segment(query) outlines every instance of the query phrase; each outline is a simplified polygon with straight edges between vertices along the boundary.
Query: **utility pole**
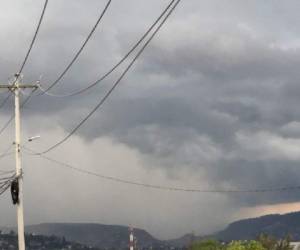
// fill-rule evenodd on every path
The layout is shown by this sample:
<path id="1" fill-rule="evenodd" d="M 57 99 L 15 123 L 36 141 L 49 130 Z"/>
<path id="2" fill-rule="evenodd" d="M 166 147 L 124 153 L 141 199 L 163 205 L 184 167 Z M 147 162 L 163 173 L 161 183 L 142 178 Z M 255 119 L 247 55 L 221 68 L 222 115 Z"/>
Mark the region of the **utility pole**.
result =
<path id="1" fill-rule="evenodd" d="M 17 214 L 18 236 L 18 246 L 19 250 L 25 250 L 25 241 L 24 222 L 23 199 L 23 173 L 21 163 L 21 135 L 20 112 L 20 89 L 26 89 L 28 88 L 33 89 L 37 89 L 37 84 L 20 84 L 19 81 L 20 74 L 15 74 L 15 78 L 13 84 L 0 85 L 0 89 L 7 89 L 11 91 L 14 95 L 15 103 L 15 140 L 14 144 L 15 146 L 16 168 L 16 178 L 18 185 L 18 199 L 16 203 L 17 209 Z"/>

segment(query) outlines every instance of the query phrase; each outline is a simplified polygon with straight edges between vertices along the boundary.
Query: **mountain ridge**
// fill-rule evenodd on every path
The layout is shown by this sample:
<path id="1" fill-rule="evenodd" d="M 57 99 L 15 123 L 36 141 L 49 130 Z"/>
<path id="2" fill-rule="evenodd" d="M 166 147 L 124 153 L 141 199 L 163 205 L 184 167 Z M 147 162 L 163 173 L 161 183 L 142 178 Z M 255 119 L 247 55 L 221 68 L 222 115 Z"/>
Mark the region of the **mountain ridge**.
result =
<path id="1" fill-rule="evenodd" d="M 137 228 L 134 229 L 134 233 L 138 240 L 138 245 L 141 247 L 158 246 L 169 246 L 178 247 L 187 246 L 191 241 L 206 238 L 215 238 L 222 241 L 243 240 L 256 239 L 260 233 L 266 233 L 274 236 L 278 238 L 282 238 L 289 234 L 294 241 L 300 241 L 300 211 L 284 214 L 271 214 L 253 218 L 248 218 L 235 221 L 229 224 L 225 229 L 205 237 L 201 236 L 196 236 L 192 234 L 187 234 L 179 238 L 168 240 L 159 240 L 145 230 Z M 35 225 L 30 225 L 25 228 L 26 233 L 34 233 L 49 236 L 53 235 L 66 238 L 68 240 L 91 246 L 105 248 L 112 248 L 112 247 L 120 249 L 128 247 L 128 243 L 129 235 L 128 226 L 112 225 L 93 223 L 42 223 Z M 6 230 L 10 230 L 8 227 Z"/>
<path id="2" fill-rule="evenodd" d="M 118 247 L 119 249 L 128 247 L 128 242 L 129 234 L 127 226 L 114 225 L 110 225 L 94 223 L 39 223 L 41 224 L 25 226 L 26 233 L 32 233 L 46 235 L 54 235 L 64 237 L 68 240 L 81 243 L 87 245 L 91 245 L 97 247 L 107 248 Z M 136 236 L 139 240 L 139 244 L 143 247 L 146 247 L 155 244 L 160 244 L 161 241 L 156 239 L 146 231 L 142 229 L 135 229 L 134 231 Z"/>
<path id="3" fill-rule="evenodd" d="M 254 218 L 250 218 L 239 220 L 229 224 L 225 229 L 213 235 L 218 239 L 226 241 L 235 240 L 246 240 L 253 239 L 257 238 L 259 234 L 264 233 L 272 235 L 278 238 L 282 238 L 289 234 L 295 242 L 300 240 L 300 212 L 293 212 L 285 214 L 271 214 L 258 217 Z"/>

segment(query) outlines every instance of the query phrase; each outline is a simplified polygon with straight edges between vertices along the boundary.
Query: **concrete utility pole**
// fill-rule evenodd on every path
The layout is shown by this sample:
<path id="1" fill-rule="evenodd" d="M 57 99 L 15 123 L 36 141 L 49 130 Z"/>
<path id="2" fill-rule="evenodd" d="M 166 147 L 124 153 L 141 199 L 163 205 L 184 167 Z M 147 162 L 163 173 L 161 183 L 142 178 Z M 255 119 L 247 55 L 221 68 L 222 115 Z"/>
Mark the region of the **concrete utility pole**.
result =
<path id="1" fill-rule="evenodd" d="M 16 178 L 18 182 L 19 195 L 18 200 L 16 204 L 17 208 L 17 213 L 18 235 L 18 244 L 19 250 L 25 250 L 25 242 L 24 223 L 23 200 L 23 181 L 21 161 L 21 135 L 20 112 L 20 99 L 19 95 L 20 93 L 20 89 L 24 89 L 29 88 L 33 89 L 37 88 L 37 84 L 20 84 L 18 80 L 19 80 L 20 74 L 16 74 L 13 84 L 0 85 L 0 89 L 7 89 L 11 91 L 14 95 L 15 101 L 15 143 L 14 141 L 15 146 L 16 168 Z"/>

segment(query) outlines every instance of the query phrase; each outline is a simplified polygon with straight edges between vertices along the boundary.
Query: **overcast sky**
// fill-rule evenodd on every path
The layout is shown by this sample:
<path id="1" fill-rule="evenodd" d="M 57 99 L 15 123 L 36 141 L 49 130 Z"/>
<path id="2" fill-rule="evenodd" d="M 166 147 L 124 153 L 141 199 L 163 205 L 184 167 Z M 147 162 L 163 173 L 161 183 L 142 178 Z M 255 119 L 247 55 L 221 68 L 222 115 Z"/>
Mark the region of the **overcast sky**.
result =
<path id="1" fill-rule="evenodd" d="M 250 189 L 299 185 L 300 141 L 300 70 L 300 36 L 299 1 L 217 0 L 183 0 L 175 12 L 106 103 L 70 140 L 49 154 L 53 158 L 102 174 L 145 183 L 190 188 L 221 189 Z M 131 225 L 143 228 L 159 238 L 170 238 L 193 232 L 202 234 L 221 229 L 234 219 L 269 213 L 297 210 L 300 193 L 238 194 L 233 195 L 184 193 L 154 190 L 110 182 L 62 168 L 37 157 L 23 155 L 25 220 L 26 224 L 46 222 L 90 222 Z M 73 67 L 53 91 L 58 94 L 69 93 L 95 81 L 122 57 L 159 15 L 168 2 L 167 0 L 114 0 L 94 35 Z M 61 72 L 81 45 L 107 1 L 85 0 L 50 0 L 37 40 L 24 71 L 24 82 L 33 82 L 41 77 L 43 86 L 48 86 Z M 98 102 L 121 72 L 122 67 L 112 76 L 92 90 L 77 97 L 57 99 L 46 96 L 34 97 L 22 112 L 22 135 L 24 140 L 30 136 L 40 134 L 41 139 L 27 145 L 39 152 L 64 137 Z M 43 5 L 43 1 L 25 0 L 2 0 L 0 11 L 0 81 L 4 83 L 17 71 L 28 48 Z M 8 193 L 0 198 L 1 226 L 15 225 L 15 211 Z M 13 141 L 14 131 L 12 125 L 0 138 L 2 152 Z M 0 110 L 0 123 L 4 124 L 12 112 L 13 103 L 11 99 L 9 105 Z M 13 156 L 1 160 L 0 169 L 14 169 Z M 6 95 L 0 94 L 0 102 Z"/>

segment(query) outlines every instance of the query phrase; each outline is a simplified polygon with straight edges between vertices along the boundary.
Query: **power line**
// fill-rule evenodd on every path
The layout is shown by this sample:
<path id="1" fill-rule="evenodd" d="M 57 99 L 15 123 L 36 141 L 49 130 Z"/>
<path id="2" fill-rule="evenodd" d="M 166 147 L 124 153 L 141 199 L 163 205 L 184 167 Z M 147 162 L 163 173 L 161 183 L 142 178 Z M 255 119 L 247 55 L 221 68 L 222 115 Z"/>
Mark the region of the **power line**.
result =
<path id="1" fill-rule="evenodd" d="M 18 72 L 15 76 L 15 80 L 14 80 L 13 84 L 15 84 L 23 70 L 25 66 L 30 54 L 36 40 L 41 24 L 43 20 L 46 9 L 48 4 L 48 0 L 45 0 L 43 7 L 34 35 L 32 39 L 28 50 L 22 63 L 20 68 Z M 14 118 L 15 117 L 14 115 L 10 117 L 10 118 L 4 125 L 0 130 L 0 135 L 5 131 Z M 2 108 L 8 100 L 12 94 L 11 92 L 5 99 L 1 105 L 0 104 L 0 108 Z M 28 100 L 29 100 L 31 96 L 30 94 L 22 104 L 21 107 L 23 107 Z"/>
<path id="2" fill-rule="evenodd" d="M 3 182 L 5 182 L 10 180 L 16 175 L 14 174 L 15 175 L 5 177 L 1 177 L 0 179 L 0 183 Z"/>
<path id="3" fill-rule="evenodd" d="M 0 195 L 1 195 L 9 188 L 11 184 L 16 178 L 16 176 L 14 172 L 12 175 L 12 172 L 8 172 L 7 174 L 11 174 L 5 177 L 0 178 Z"/>
<path id="4" fill-rule="evenodd" d="M 9 91 L 8 90 L 9 93 L 8 94 L 0 104 L 0 109 L 3 108 L 11 96 L 13 94 Z"/>
<path id="5" fill-rule="evenodd" d="M 142 47 L 134 58 L 121 75 L 116 81 L 113 85 L 100 101 L 84 119 L 66 136 L 61 140 L 46 150 L 40 153 L 40 154 L 44 154 L 49 152 L 59 146 L 70 138 L 87 120 L 101 107 L 114 90 L 119 84 L 126 74 L 130 69 L 154 37 L 175 9 L 180 2 L 182 0 L 177 0 L 176 2 L 167 14 L 163 20 L 155 30 L 148 40 L 146 42 Z"/>
<path id="6" fill-rule="evenodd" d="M 14 113 L 9 119 L 0 130 L 0 135 L 6 130 L 15 117 Z M 32 91 L 22 103 L 20 107 L 21 110 L 24 106 L 30 99 L 33 95 L 33 94 L 36 89 L 32 90 Z"/>
<path id="7" fill-rule="evenodd" d="M 38 153 L 33 150 L 23 146 L 26 151 L 30 152 L 29 155 L 38 156 L 48 161 L 56 164 L 62 167 L 66 168 L 85 174 L 93 176 L 99 178 L 115 182 L 148 188 L 169 191 L 185 192 L 198 193 L 262 193 L 279 192 L 283 192 L 296 191 L 300 190 L 300 186 L 275 187 L 271 188 L 253 189 L 203 189 L 185 188 L 159 185 L 143 183 L 119 178 L 117 177 L 109 176 L 101 174 L 80 168 L 74 166 L 55 159 L 49 157 Z"/>
<path id="8" fill-rule="evenodd" d="M 163 11 L 155 21 L 146 31 L 142 36 L 130 49 L 120 61 L 118 62 L 109 70 L 97 80 L 91 84 L 86 87 L 83 88 L 68 94 L 55 94 L 48 91 L 50 89 L 45 89 L 41 86 L 39 84 L 39 89 L 45 94 L 52 97 L 60 97 L 58 98 L 70 97 L 78 95 L 92 88 L 97 85 L 105 79 L 117 69 L 132 53 L 144 40 L 158 23 L 163 17 L 173 4 L 176 0 L 172 0 Z"/>
<path id="9" fill-rule="evenodd" d="M 23 70 L 25 66 L 30 54 L 36 40 L 41 24 L 43 20 L 46 9 L 48 4 L 48 0 L 45 0 L 42 11 L 40 16 L 39 21 L 37 26 L 33 37 L 28 50 L 23 61 L 19 70 L 12 85 L 15 84 Z M 4 125 L 0 130 L 0 135 L 4 132 L 14 118 L 14 114 Z M 28 100 L 29 100 L 31 96 L 29 96 L 23 103 L 21 107 L 23 107 Z M 11 94 L 7 97 L 7 101 L 8 100 Z M 31 95 L 33 93 L 32 91 Z"/>
<path id="10" fill-rule="evenodd" d="M 18 72 L 19 76 L 21 74 L 24 68 L 34 44 L 40 28 L 45 12 L 48 4 L 48 0 L 45 0 L 42 12 L 40 17 L 39 20 L 38 24 L 33 37 L 28 50 L 24 59 L 23 63 L 22 63 L 19 71 Z M 15 81 L 19 78 L 17 76 Z"/>
<path id="11" fill-rule="evenodd" d="M 14 118 L 14 115 L 12 115 L 9 119 L 0 130 L 0 135 L 5 131 L 10 124 Z"/>
<path id="12" fill-rule="evenodd" d="M 0 175 L 3 175 L 15 172 L 14 170 L 0 170 Z"/>
<path id="13" fill-rule="evenodd" d="M 12 155 L 14 153 L 12 152 L 8 152 L 11 150 L 12 146 L 13 145 L 9 145 L 9 147 L 0 154 L 0 159 L 1 159 L 9 155 Z"/>
<path id="14" fill-rule="evenodd" d="M 112 0 L 109 0 L 97 20 L 87 37 L 82 45 L 78 51 L 70 62 L 67 66 L 59 76 L 44 92 L 46 92 L 54 87 L 64 76 L 75 62 L 79 56 L 90 39 L 94 33 L 96 29 L 103 17 L 111 3 Z M 42 92 L 41 96 L 43 94 Z"/>
<path id="15" fill-rule="evenodd" d="M 8 181 L 2 184 L 0 184 L 0 197 L 8 188 L 9 190 L 10 184 L 11 186 L 11 181 Z"/>
<path id="16" fill-rule="evenodd" d="M 14 173 L 13 175 L 9 177 L 5 180 L 4 181 L 0 181 L 0 196 L 8 189 L 10 188 L 11 184 L 15 179 L 16 181 L 16 176 Z"/>
<path id="17" fill-rule="evenodd" d="M 7 152 L 9 153 L 2 154 L 0 155 L 0 159 L 2 159 L 10 155 L 13 155 L 15 153 L 13 152 Z"/>
<path id="18" fill-rule="evenodd" d="M 76 60 L 89 40 L 96 29 L 98 25 L 109 6 L 112 0 L 109 0 L 101 14 L 96 23 L 89 34 L 87 38 L 80 49 L 76 54 L 69 64 L 59 77 L 47 90 L 51 88 L 60 81 L 60 80 L 66 73 Z M 41 24 L 47 7 L 48 1 L 49 0 L 45 0 L 44 8 L 43 9 L 38 25 L 30 46 L 20 70 L 19 71 L 19 75 L 21 71 L 22 72 L 32 48 L 35 41 Z M 4 125 L 0 130 L 0 135 L 3 133 L 12 121 L 14 119 L 14 115 L 10 117 L 10 118 Z M 22 109 L 27 102 L 29 101 L 32 96 L 32 95 L 35 90 L 34 89 L 21 105 L 20 109 Z M 17 76 L 15 82 L 18 78 L 18 76 Z"/>
<path id="19" fill-rule="evenodd" d="M 163 25 L 174 10 L 181 0 L 178 0 L 151 36 L 143 46 L 135 57 L 129 65 L 125 70 L 121 76 L 115 83 L 112 88 L 111 88 L 100 102 L 84 120 L 74 129 L 69 136 L 53 147 L 49 148 L 47 152 L 66 141 L 71 135 L 77 131 L 82 124 L 92 116 L 95 111 L 101 106 L 110 95 L 111 93 L 120 82 L 131 67 L 153 38 Z M 84 91 L 94 86 L 104 79 L 120 65 L 138 46 L 151 31 L 160 20 L 166 13 L 175 1 L 176 0 L 172 0 L 159 17 L 136 44 L 132 48 L 119 63 L 118 63 L 106 74 L 100 79 L 85 89 Z M 0 130 L 0 136 L 3 132 L 9 125 L 14 118 L 13 115 L 7 122 Z M 28 102 L 32 95 L 32 92 L 26 99 L 21 106 L 21 108 Z M 106 6 L 102 14 L 104 14 L 110 3 L 110 0 Z M 100 17 L 98 21 L 102 20 Z M 89 40 L 87 38 L 86 42 Z M 96 28 L 96 25 L 93 27 Z M 90 36 L 92 35 L 90 32 Z"/>
<path id="20" fill-rule="evenodd" d="M 6 183 L 4 186 L 3 185 L 0 189 L 0 196 L 10 188 L 11 182 Z"/>

